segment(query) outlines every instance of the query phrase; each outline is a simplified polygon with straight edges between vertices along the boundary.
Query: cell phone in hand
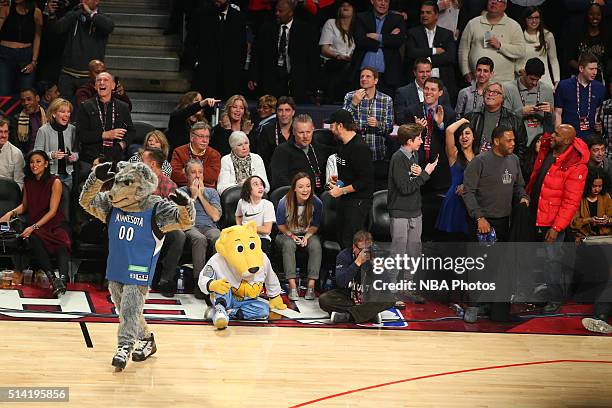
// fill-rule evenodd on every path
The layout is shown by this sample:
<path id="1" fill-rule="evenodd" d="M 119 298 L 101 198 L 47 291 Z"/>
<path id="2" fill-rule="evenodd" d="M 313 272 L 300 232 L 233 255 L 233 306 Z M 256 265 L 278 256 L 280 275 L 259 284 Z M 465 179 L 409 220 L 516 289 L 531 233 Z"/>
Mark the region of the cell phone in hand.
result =
<path id="1" fill-rule="evenodd" d="M 489 46 L 488 42 L 490 41 L 493 36 L 493 35 L 492 31 L 486 31 L 484 34 L 484 46 L 485 48 L 489 47 Z"/>

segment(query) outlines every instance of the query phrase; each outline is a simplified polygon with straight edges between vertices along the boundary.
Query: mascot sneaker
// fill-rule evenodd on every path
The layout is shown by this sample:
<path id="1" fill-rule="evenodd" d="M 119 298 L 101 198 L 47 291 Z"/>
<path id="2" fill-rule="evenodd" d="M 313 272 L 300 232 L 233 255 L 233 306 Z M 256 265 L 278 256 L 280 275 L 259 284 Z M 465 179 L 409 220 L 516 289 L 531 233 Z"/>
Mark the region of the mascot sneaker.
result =
<path id="1" fill-rule="evenodd" d="M 132 350 L 132 346 L 127 344 L 119 345 L 116 353 L 112 361 L 112 365 L 118 369 L 119 371 L 124 369 L 130 357 Z"/>
<path id="2" fill-rule="evenodd" d="M 146 360 L 150 356 L 156 353 L 157 349 L 153 333 L 152 332 L 148 338 L 140 339 L 136 345 L 133 351 L 132 356 L 132 360 L 138 362 Z"/>
<path id="3" fill-rule="evenodd" d="M 215 327 L 219 330 L 221 330 L 225 329 L 228 325 L 229 321 L 229 317 L 227 312 L 224 306 L 218 304 L 218 305 L 215 306 L 215 311 L 213 319 L 213 323 Z"/>

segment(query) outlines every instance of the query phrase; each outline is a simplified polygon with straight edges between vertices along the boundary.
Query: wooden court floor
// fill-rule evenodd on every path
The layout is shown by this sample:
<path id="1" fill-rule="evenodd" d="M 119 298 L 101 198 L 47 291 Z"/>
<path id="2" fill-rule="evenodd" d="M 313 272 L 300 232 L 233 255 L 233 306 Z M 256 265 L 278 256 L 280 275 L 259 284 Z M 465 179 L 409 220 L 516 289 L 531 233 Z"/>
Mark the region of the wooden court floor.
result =
<path id="1" fill-rule="evenodd" d="M 152 325 L 159 351 L 147 361 L 139 363 L 130 362 L 124 372 L 116 372 L 110 364 L 116 344 L 116 323 L 87 323 L 93 347 L 86 346 L 79 323 L 1 321 L 0 326 L 0 387 L 21 386 L 70 386 L 70 401 L 66 403 L 38 403 L 0 404 L 0 406 L 31 407 L 73 406 L 78 407 L 286 407 L 297 406 L 320 407 L 452 407 L 573 408 L 612 407 L 612 337 L 463 333 L 394 331 L 386 330 L 249 327 L 230 327 L 224 332 L 215 332 L 211 326 Z"/>

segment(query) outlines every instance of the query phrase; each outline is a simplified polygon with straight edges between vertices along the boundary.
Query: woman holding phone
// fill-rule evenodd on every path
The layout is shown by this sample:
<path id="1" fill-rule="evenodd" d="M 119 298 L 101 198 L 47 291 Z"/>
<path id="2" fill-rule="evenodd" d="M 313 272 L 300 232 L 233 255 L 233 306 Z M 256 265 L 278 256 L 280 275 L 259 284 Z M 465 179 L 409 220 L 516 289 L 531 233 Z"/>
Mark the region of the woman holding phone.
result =
<path id="1" fill-rule="evenodd" d="M 583 197 L 580 202 L 578 209 L 571 223 L 571 227 L 575 234 L 577 243 L 581 242 L 584 238 L 591 236 L 612 235 L 612 199 L 608 193 L 610 181 L 607 174 L 602 169 L 591 167 L 588 173 Z"/>

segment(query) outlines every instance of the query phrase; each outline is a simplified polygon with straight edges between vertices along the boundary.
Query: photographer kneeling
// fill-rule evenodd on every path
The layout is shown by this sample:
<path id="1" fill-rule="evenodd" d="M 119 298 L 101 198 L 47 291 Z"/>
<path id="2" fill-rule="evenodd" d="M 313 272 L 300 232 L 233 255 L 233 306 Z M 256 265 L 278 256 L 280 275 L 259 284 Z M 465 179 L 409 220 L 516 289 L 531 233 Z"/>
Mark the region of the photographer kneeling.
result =
<path id="1" fill-rule="evenodd" d="M 343 323 L 350 322 L 361 323 L 369 321 L 381 323 L 380 312 L 394 306 L 394 302 L 364 302 L 361 278 L 365 268 L 372 270 L 371 254 L 370 252 L 373 242 L 372 234 L 362 230 L 355 233 L 352 246 L 341 251 L 336 258 L 336 288 L 322 294 L 319 298 L 319 304 L 321 309 L 331 314 L 331 323 Z"/>

